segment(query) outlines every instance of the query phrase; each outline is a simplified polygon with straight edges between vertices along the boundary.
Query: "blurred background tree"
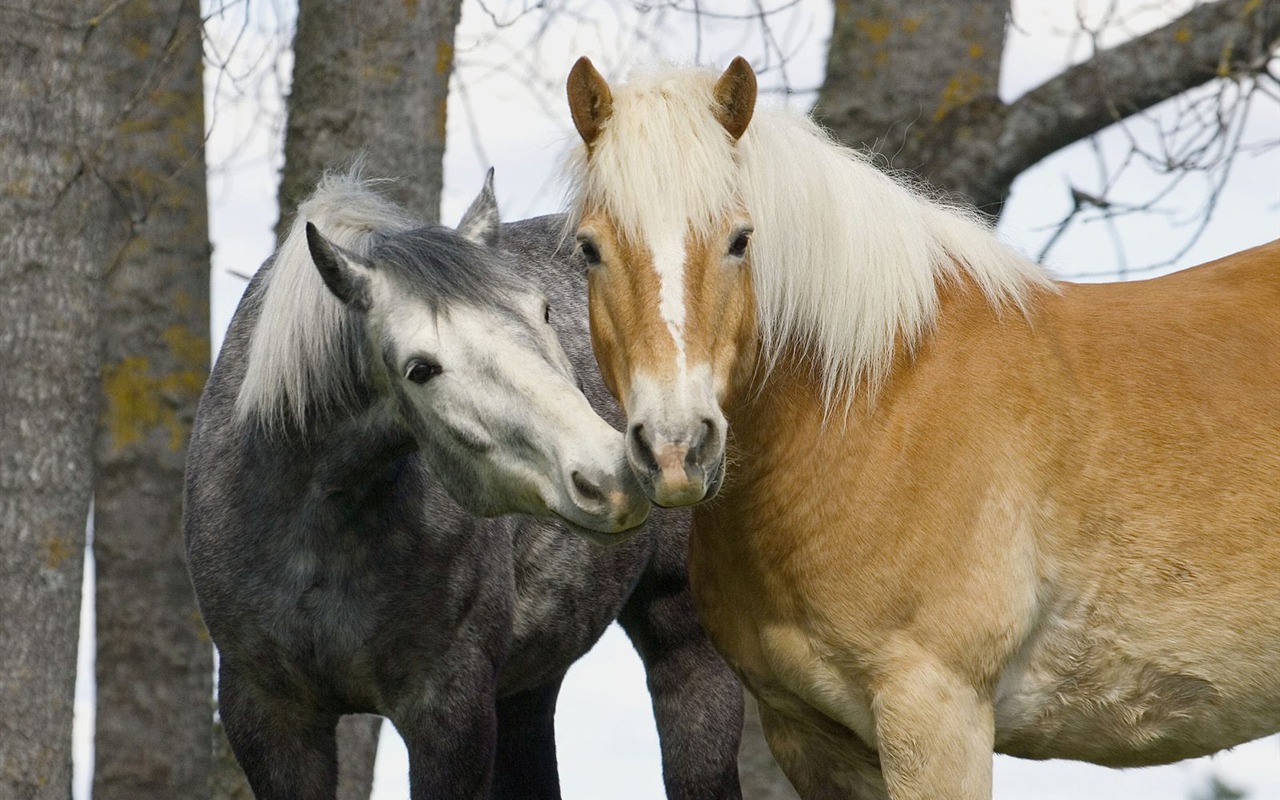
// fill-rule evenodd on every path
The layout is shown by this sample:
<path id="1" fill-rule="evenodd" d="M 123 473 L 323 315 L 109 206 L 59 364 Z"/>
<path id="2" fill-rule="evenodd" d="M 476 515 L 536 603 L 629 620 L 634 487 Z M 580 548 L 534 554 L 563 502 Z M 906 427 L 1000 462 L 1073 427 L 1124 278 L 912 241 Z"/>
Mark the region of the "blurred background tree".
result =
<path id="1" fill-rule="evenodd" d="M 96 701 L 93 795 L 98 800 L 207 796 L 213 656 L 186 575 L 181 527 L 181 496 L 187 443 L 199 396 L 209 370 L 209 242 L 204 139 L 205 133 L 202 76 L 202 21 L 197 0 L 130 0 L 99 9 L 92 38 L 112 41 L 108 68 L 90 79 L 107 87 L 115 103 L 104 125 L 96 175 L 109 191 L 123 233 L 119 251 L 103 276 L 100 382 L 101 408 L 97 433 L 93 548 L 96 576 Z"/>
<path id="2" fill-rule="evenodd" d="M 71 733 L 84 539 L 93 486 L 93 435 L 96 414 L 101 280 L 118 247 L 114 210 L 108 191 L 94 173 L 113 99 L 107 86 L 97 80 L 117 42 L 85 35 L 92 4 L 78 0 L 52 0 L 30 15 L 0 9 L 0 798 L 67 797 L 72 775 Z"/>

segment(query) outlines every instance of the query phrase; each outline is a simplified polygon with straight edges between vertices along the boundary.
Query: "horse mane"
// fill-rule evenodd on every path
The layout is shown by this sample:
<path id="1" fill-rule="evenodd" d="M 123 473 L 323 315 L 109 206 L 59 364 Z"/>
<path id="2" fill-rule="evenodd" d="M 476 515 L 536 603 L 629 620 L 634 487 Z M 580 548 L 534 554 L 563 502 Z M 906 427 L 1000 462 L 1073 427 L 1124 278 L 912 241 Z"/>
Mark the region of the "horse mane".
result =
<path id="1" fill-rule="evenodd" d="M 302 430 L 310 406 L 344 405 L 352 399 L 360 377 L 352 371 L 363 345 L 355 331 L 355 320 L 324 284 L 313 263 L 305 237 L 305 222 L 312 221 L 328 240 L 359 255 L 367 255 L 378 234 L 402 232 L 422 224 L 374 190 L 374 182 L 361 178 L 359 165 L 347 174 L 325 173 L 314 192 L 299 205 L 293 224 L 273 258 L 262 268 L 268 270 L 259 289 L 259 316 L 251 334 L 245 373 L 236 401 L 237 418 L 243 422 L 256 419 L 270 429 L 290 422 Z"/>
<path id="2" fill-rule="evenodd" d="M 677 213 L 706 230 L 735 202 L 749 212 L 755 228 L 749 252 L 766 369 L 785 351 L 799 346 L 813 358 L 820 371 L 825 402 L 829 411 L 839 398 L 851 403 L 860 385 L 874 395 L 889 373 L 898 345 L 912 350 L 937 319 L 940 284 L 964 276 L 975 282 L 993 306 L 1023 309 L 1032 289 L 1053 285 L 1043 269 L 1000 242 L 977 210 L 938 199 L 906 179 L 879 171 L 867 155 L 842 145 L 803 112 L 758 106 L 737 148 L 712 113 L 716 75 L 705 70 L 667 69 L 613 89 L 613 112 L 588 156 L 581 145 L 570 161 L 572 217 L 577 217 L 586 201 L 603 206 L 628 235 L 641 235 L 643 226 Z"/>

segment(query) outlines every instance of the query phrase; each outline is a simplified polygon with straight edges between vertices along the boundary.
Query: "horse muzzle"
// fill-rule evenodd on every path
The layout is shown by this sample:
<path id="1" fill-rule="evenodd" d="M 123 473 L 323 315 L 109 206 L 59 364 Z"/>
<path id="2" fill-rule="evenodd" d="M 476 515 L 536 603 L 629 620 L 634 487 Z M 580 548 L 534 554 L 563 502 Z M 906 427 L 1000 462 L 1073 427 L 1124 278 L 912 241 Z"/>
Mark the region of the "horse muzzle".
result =
<path id="1" fill-rule="evenodd" d="M 650 501 L 629 469 L 620 464 L 621 468 L 609 471 L 592 470 L 581 468 L 570 470 L 565 483 L 565 500 L 555 512 L 578 528 L 604 534 L 616 534 L 631 530 L 645 522 L 650 510 Z"/>
<path id="2" fill-rule="evenodd" d="M 627 431 L 627 457 L 643 490 L 656 505 L 667 508 L 689 506 L 711 498 L 718 492 L 724 471 L 724 447 L 723 422 L 704 417 L 687 430 L 673 433 L 653 424 L 633 423 Z"/>

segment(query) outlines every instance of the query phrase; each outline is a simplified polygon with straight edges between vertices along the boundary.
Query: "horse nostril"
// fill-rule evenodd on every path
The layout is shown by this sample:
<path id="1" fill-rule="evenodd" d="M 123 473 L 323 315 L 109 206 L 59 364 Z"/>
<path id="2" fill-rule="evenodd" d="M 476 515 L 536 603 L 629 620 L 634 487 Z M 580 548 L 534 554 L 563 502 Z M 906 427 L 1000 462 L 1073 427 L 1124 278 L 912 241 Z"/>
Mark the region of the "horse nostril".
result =
<path id="1" fill-rule="evenodd" d="M 651 472 L 656 472 L 658 468 L 656 457 L 644 434 L 644 424 L 636 424 L 629 431 L 628 442 L 633 452 L 634 459 Z"/>
<path id="2" fill-rule="evenodd" d="M 691 466 L 697 466 L 701 461 L 705 446 L 713 440 L 715 432 L 714 422 L 708 418 L 703 418 L 700 426 L 692 437 L 686 458 L 686 463 Z"/>
<path id="3" fill-rule="evenodd" d="M 571 474 L 571 480 L 574 488 L 581 497 L 586 500 L 592 502 L 603 502 L 605 499 L 605 493 L 597 486 L 588 481 L 580 472 L 575 470 Z"/>

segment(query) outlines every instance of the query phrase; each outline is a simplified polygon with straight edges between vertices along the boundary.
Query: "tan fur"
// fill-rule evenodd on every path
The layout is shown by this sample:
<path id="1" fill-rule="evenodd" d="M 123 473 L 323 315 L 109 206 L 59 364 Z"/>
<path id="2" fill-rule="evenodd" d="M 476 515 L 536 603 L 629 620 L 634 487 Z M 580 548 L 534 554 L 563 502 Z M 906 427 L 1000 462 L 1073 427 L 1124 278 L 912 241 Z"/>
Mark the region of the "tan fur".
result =
<path id="1" fill-rule="evenodd" d="M 623 404 L 630 393 L 630 378 L 643 364 L 643 371 L 659 379 L 669 379 L 674 367 L 675 342 L 657 313 L 659 282 L 649 250 L 609 223 L 608 217 L 596 209 L 584 213 L 578 235 L 589 236 L 601 255 L 602 263 L 588 272 L 589 308 L 593 346 L 607 386 Z M 748 272 L 742 267 L 723 267 L 722 261 L 733 230 L 727 221 L 710 236 L 687 235 L 685 241 L 686 264 L 697 264 L 700 268 L 686 270 L 684 288 L 687 316 L 682 338 L 688 363 L 709 364 L 716 375 L 738 376 L 739 354 L 749 341 L 754 305 Z"/>
<path id="2" fill-rule="evenodd" d="M 804 798 L 989 799 L 992 750 L 1033 758 L 1071 758 L 1118 766 L 1155 764 L 1205 754 L 1280 730 L 1280 242 L 1156 280 L 1108 285 L 1055 284 L 963 214 L 902 190 L 803 124 L 766 117 L 739 142 L 725 142 L 721 86 L 735 85 L 731 67 L 708 93 L 708 75 L 661 75 L 617 95 L 614 124 L 579 163 L 577 212 L 604 256 L 590 278 L 592 332 L 602 369 L 625 405 L 631 380 L 673 374 L 679 353 L 658 310 L 662 279 L 678 273 L 683 281 L 683 354 L 708 365 L 728 431 L 728 471 L 718 495 L 697 507 L 689 555 L 690 582 L 708 634 L 759 701 L 770 747 Z M 683 273 L 657 266 L 644 236 L 687 219 Z M 743 262 L 728 263 L 723 247 L 754 212 L 760 238 Z M 679 395 L 646 389 L 647 410 L 680 408 Z M 651 127 L 681 143 L 677 153 L 659 146 Z M 745 175 L 759 185 L 751 192 L 724 183 Z M 673 464 L 648 475 L 657 493 Z M 838 202 L 859 214 L 828 214 Z"/>
<path id="3" fill-rule="evenodd" d="M 946 292 L 936 329 L 913 359 L 900 359 L 875 405 L 856 405 L 846 424 L 824 423 L 821 390 L 807 366 L 789 360 L 760 388 L 729 407 L 733 471 L 718 499 L 697 508 L 689 573 L 704 623 L 717 645 L 774 716 L 773 733 L 802 777 L 817 763 L 841 785 L 877 780 L 865 747 L 878 750 L 891 798 L 988 797 L 991 749 L 1034 758 L 1073 758 L 1120 766 L 1155 764 L 1209 753 L 1280 729 L 1280 242 L 1164 278 L 1128 284 L 1072 285 L 1036 297 L 1029 319 L 997 314 L 972 286 Z M 824 797 L 821 781 L 805 796 Z"/>
<path id="4" fill-rule="evenodd" d="M 567 90 L 570 101 L 571 116 L 580 135 L 588 146 L 594 142 L 612 112 L 612 97 L 608 85 L 589 59 L 584 56 L 578 59 L 571 71 L 567 84 Z"/>

